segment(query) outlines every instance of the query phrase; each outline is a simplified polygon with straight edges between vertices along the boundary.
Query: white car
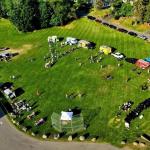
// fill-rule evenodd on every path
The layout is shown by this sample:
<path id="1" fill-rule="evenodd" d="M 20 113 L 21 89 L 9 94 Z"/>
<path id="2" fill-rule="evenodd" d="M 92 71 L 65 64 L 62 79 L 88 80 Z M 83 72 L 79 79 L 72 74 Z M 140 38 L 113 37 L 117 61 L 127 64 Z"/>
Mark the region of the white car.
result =
<path id="1" fill-rule="evenodd" d="M 123 59 L 125 56 L 122 54 L 118 52 L 114 52 L 116 53 L 111 53 L 111 55 L 118 59 Z"/>

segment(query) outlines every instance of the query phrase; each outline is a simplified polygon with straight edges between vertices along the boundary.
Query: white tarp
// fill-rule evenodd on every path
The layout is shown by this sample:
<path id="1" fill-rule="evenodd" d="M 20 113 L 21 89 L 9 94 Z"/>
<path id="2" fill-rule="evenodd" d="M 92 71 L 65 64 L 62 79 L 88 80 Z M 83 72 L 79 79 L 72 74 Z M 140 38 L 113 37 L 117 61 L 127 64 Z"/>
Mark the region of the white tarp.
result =
<path id="1" fill-rule="evenodd" d="M 67 121 L 71 121 L 72 120 L 73 112 L 63 112 L 62 110 L 61 115 L 61 116 L 60 120 Z"/>

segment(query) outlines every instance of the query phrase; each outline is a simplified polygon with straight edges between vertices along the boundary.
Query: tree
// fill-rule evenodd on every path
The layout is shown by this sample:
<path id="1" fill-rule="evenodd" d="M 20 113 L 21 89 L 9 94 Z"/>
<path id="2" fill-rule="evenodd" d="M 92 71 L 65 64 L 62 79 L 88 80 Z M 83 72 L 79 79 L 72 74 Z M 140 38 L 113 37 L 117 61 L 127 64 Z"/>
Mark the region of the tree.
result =
<path id="1" fill-rule="evenodd" d="M 51 4 L 53 8 L 54 13 L 53 14 L 51 18 L 51 25 L 57 26 L 58 25 L 62 25 L 66 23 L 69 19 L 68 18 L 68 12 L 70 12 L 70 8 L 69 5 L 70 7 L 69 3 L 67 3 L 63 1 L 56 1 L 58 2 L 51 3 Z"/>
<path id="2" fill-rule="evenodd" d="M 146 8 L 145 19 L 144 17 L 145 22 L 150 23 L 150 0 L 149 3 Z"/>
<path id="3" fill-rule="evenodd" d="M 143 22 L 144 22 L 144 18 L 146 10 L 146 5 L 143 0 L 137 0 L 134 4 L 134 13 L 137 18 L 138 21 Z"/>
<path id="4" fill-rule="evenodd" d="M 38 4 L 37 0 L 20 0 L 17 4 L 13 5 L 12 11 L 11 12 L 10 17 L 13 23 L 17 26 L 19 30 L 26 32 L 29 31 L 33 31 L 34 29 L 38 29 L 39 27 L 39 22 L 38 18 L 39 18 L 38 8 Z"/>
<path id="5" fill-rule="evenodd" d="M 50 27 L 50 21 L 52 14 L 53 11 L 52 10 L 49 4 L 50 3 L 46 1 L 42 1 L 42 3 L 41 1 L 39 5 L 40 19 L 40 26 L 41 28 L 45 28 Z"/>
<path id="6" fill-rule="evenodd" d="M 4 1 L 5 0 L 1 0 L 0 3 L 0 17 L 5 17 L 3 18 L 7 17 L 7 13 L 6 8 Z"/>
<path id="7" fill-rule="evenodd" d="M 112 11 L 112 15 L 116 18 L 114 19 L 119 19 L 121 16 L 121 11 L 120 10 L 123 4 L 122 0 L 114 0 L 113 5 L 112 3 L 113 10 Z"/>
<path id="8" fill-rule="evenodd" d="M 124 17 L 127 16 L 131 16 L 133 11 L 133 5 L 132 7 L 130 3 L 123 3 L 123 4 L 120 10 L 120 15 Z"/>
<path id="9" fill-rule="evenodd" d="M 96 7 L 98 9 L 102 9 L 104 4 L 103 1 L 104 0 L 96 0 L 95 8 Z"/>

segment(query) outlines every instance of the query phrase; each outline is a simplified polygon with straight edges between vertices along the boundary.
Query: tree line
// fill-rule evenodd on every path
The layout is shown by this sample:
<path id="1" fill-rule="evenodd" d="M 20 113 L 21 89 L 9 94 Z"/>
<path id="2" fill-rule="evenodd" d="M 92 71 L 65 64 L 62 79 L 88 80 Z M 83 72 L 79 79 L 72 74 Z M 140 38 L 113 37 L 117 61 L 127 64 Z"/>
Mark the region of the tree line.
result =
<path id="1" fill-rule="evenodd" d="M 139 23 L 143 23 L 145 22 L 150 23 L 150 0 L 138 0 L 128 1 L 125 3 L 121 0 L 114 0 L 112 4 L 112 15 L 117 19 L 121 18 L 119 17 L 131 16 L 135 16 L 136 18 L 136 22 Z"/>
<path id="2" fill-rule="evenodd" d="M 76 2 L 69 0 L 1 0 L 0 3 L 0 17 L 7 18 L 12 21 L 19 30 L 24 32 L 31 31 L 38 29 L 45 28 L 53 26 L 63 25 L 70 21 L 79 17 L 79 13 L 80 9 L 86 5 L 87 0 L 79 0 Z"/>

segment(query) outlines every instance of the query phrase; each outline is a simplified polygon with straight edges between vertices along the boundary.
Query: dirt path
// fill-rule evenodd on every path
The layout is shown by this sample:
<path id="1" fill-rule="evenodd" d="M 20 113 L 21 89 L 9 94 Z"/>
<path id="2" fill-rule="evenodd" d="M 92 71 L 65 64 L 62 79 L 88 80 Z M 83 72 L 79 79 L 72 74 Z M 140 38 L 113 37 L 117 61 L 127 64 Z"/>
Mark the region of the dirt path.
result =
<path id="1" fill-rule="evenodd" d="M 119 149 L 109 144 L 103 144 L 89 143 L 71 142 L 58 142 L 40 141 L 38 140 L 28 136 L 23 133 L 18 131 L 13 125 L 11 125 L 7 118 L 2 111 L 0 107 L 0 150 L 70 150 L 68 149 L 75 150 L 119 150 Z M 125 147 L 124 150 L 127 150 Z"/>

